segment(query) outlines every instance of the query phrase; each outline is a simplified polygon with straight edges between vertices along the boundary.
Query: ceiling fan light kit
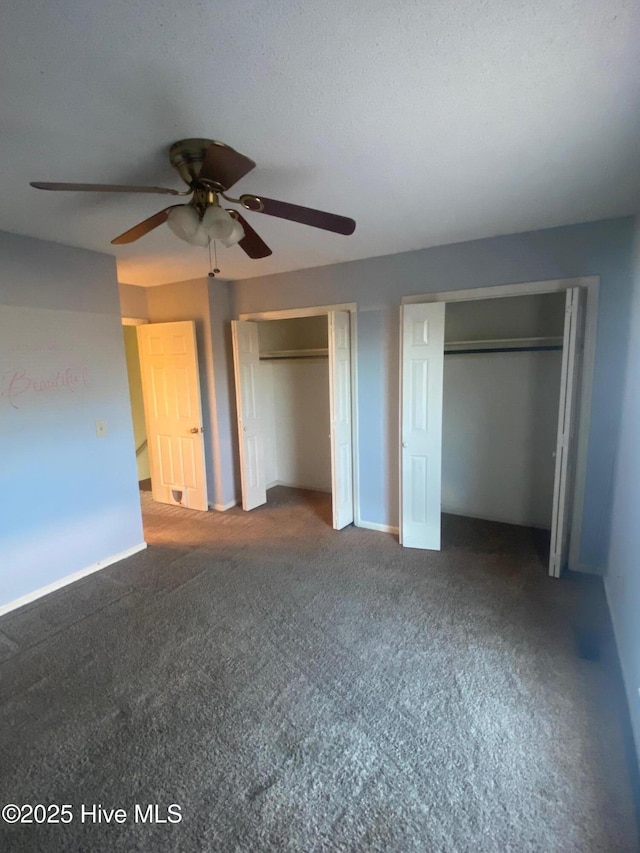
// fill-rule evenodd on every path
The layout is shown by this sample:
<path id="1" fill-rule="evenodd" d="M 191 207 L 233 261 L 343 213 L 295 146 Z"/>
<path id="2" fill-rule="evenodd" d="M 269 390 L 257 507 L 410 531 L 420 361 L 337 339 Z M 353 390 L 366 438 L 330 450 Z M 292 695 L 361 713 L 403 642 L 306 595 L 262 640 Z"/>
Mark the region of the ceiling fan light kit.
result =
<path id="1" fill-rule="evenodd" d="M 205 211 L 201 220 L 196 209 L 190 205 L 181 205 L 171 209 L 168 215 L 167 224 L 172 232 L 179 238 L 192 245 L 203 247 L 208 246 L 211 240 L 216 240 L 226 247 L 234 245 L 244 238 L 245 234 L 241 224 L 226 211 L 217 205 L 211 205 Z"/>
<path id="2" fill-rule="evenodd" d="M 220 141 L 196 138 L 177 141 L 169 150 L 169 162 L 189 187 L 184 191 L 160 187 L 32 182 L 31 186 L 38 189 L 64 191 L 96 191 L 147 193 L 192 196 L 188 203 L 165 208 L 112 240 L 112 244 L 119 245 L 133 242 L 165 222 L 176 236 L 191 245 L 205 247 L 215 240 L 227 247 L 237 244 L 250 258 L 257 259 L 272 255 L 271 250 L 236 209 L 223 209 L 220 203 L 220 196 L 228 202 L 241 205 L 245 210 L 277 217 L 348 236 L 355 230 L 355 220 L 314 209 L 249 194 L 234 198 L 227 195 L 227 190 L 256 166 L 255 162 Z"/>

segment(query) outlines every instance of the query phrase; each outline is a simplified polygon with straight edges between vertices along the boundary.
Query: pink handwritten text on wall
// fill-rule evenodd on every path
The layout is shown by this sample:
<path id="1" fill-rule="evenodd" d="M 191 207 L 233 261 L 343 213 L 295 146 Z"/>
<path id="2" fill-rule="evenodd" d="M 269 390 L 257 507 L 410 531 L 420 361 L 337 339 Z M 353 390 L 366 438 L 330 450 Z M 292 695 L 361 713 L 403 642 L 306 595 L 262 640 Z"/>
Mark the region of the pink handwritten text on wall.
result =
<path id="1" fill-rule="evenodd" d="M 8 400 L 9 404 L 15 409 L 19 408 L 16 400 L 26 393 L 34 393 L 39 394 L 44 392 L 65 391 L 74 393 L 78 388 L 88 385 L 88 372 L 85 366 L 78 368 L 67 367 L 59 369 L 55 374 L 47 377 L 29 375 L 29 371 L 23 368 L 8 372 L 4 374 L 3 386 L 0 396 Z"/>

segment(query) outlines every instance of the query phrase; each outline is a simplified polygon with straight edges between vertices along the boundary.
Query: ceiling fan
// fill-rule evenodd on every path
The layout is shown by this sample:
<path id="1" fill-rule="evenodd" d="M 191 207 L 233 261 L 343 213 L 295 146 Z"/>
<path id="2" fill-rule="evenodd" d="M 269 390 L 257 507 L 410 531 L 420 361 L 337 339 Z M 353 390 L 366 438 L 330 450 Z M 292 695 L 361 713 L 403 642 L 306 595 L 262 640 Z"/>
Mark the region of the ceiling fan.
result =
<path id="1" fill-rule="evenodd" d="M 168 188 L 95 184 L 31 182 L 31 186 L 39 189 L 61 191 L 152 193 L 192 197 L 187 203 L 169 206 L 131 228 L 111 241 L 115 245 L 127 244 L 135 241 L 165 222 L 177 236 L 193 245 L 208 246 L 211 240 L 218 240 L 227 246 L 238 244 L 250 258 L 258 259 L 271 255 L 272 251 L 241 214 L 233 208 L 223 208 L 220 199 L 240 205 L 246 210 L 270 215 L 345 235 L 353 234 L 356 224 L 353 219 L 297 205 L 245 193 L 238 198 L 232 198 L 226 194 L 231 187 L 255 167 L 255 162 L 222 142 L 205 139 L 186 139 L 174 143 L 169 150 L 169 161 L 188 186 L 187 190 L 181 191 Z"/>

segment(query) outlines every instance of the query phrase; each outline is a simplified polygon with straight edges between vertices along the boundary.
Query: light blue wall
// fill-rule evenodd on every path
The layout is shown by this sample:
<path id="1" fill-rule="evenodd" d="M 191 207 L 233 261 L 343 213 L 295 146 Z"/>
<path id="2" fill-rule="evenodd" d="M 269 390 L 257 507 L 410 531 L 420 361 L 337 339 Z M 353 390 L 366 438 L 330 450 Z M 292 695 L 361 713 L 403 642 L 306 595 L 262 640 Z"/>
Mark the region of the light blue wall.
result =
<path id="1" fill-rule="evenodd" d="M 216 412 L 215 451 L 218 461 L 219 478 L 216 484 L 215 501 L 220 508 L 234 503 L 238 497 L 239 472 L 238 467 L 238 446 L 232 347 L 230 323 L 231 316 L 231 283 L 216 279 L 206 279 L 208 288 Z"/>
<path id="2" fill-rule="evenodd" d="M 358 303 L 358 394 L 360 458 L 360 493 L 361 515 L 363 520 L 396 526 L 398 522 L 398 336 L 400 299 L 405 295 L 542 280 L 593 275 L 601 276 L 601 293 L 581 557 L 584 568 L 602 571 L 608 551 L 613 464 L 621 402 L 621 375 L 627 337 L 633 219 L 625 218 L 470 242 L 237 282 L 234 286 L 234 313 L 348 302 Z"/>
<path id="3" fill-rule="evenodd" d="M 0 232 L 0 320 L 5 319 L 4 340 L 0 340 L 0 441 L 0 606 L 144 542 L 143 538 L 115 265 L 112 257 Z M 25 361 L 38 362 L 41 380 L 69 359 L 87 370 L 82 390 L 69 393 L 68 389 L 23 393 L 18 408 L 11 406 L 5 393 L 8 376 Z M 96 437 L 95 420 L 106 421 L 108 433 L 104 438 Z"/>
<path id="4" fill-rule="evenodd" d="M 605 584 L 627 687 L 637 750 L 640 758 L 640 697 L 638 693 L 640 686 L 640 217 L 636 222 L 630 336 L 627 354 L 621 425 L 613 492 L 613 511 L 608 569 Z"/>

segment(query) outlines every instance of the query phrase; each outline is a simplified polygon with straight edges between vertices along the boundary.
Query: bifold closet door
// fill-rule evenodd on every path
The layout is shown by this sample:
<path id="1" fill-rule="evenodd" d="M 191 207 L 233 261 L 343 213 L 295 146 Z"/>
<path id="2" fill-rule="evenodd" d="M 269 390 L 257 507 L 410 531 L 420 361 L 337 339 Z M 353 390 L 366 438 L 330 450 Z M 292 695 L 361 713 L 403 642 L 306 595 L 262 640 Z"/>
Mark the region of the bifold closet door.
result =
<path id="1" fill-rule="evenodd" d="M 353 504 L 353 480 L 351 375 L 350 316 L 349 312 L 332 312 L 328 312 L 328 341 L 330 398 L 332 489 L 333 523 L 334 529 L 341 529 L 354 521 Z"/>
<path id="2" fill-rule="evenodd" d="M 401 447 L 400 541 L 403 546 L 424 549 L 441 550 L 441 478 L 445 303 L 424 303 L 404 305 L 401 309 Z"/>
<path id="3" fill-rule="evenodd" d="M 242 498 L 242 506 L 244 510 L 249 510 L 266 503 L 266 481 L 264 459 L 264 425 L 260 422 L 258 378 L 259 362 L 259 344 L 257 323 L 245 321 L 232 321 L 232 332 L 239 440 Z"/>
<path id="4" fill-rule="evenodd" d="M 556 450 L 549 575 L 558 578 L 568 562 L 570 520 L 573 501 L 573 483 L 576 451 L 577 419 L 584 331 L 584 292 L 580 287 L 567 289 L 566 295 L 559 410 Z"/>

